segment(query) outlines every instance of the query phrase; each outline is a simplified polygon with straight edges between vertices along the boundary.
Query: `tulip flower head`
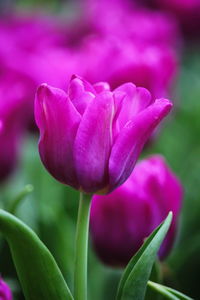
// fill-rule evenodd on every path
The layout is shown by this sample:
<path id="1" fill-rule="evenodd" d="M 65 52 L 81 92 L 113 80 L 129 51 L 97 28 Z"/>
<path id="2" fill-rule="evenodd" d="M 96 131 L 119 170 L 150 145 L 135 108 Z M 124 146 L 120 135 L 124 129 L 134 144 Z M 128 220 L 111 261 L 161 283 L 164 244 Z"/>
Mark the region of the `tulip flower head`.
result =
<path id="1" fill-rule="evenodd" d="M 102 82 L 92 85 L 88 82 L 78 77 L 74 76 L 69 84 L 67 92 L 44 84 L 40 86 L 37 92 L 35 104 L 35 114 L 36 122 L 40 130 L 39 150 L 42 162 L 50 173 L 59 181 L 87 193 L 108 193 L 123 183 L 131 173 L 142 149 L 145 143 L 154 129 L 169 112 L 172 106 L 171 101 L 164 99 L 153 100 L 150 93 L 145 88 L 137 88 L 134 84 L 130 83 L 123 84 L 112 92 L 108 84 Z"/>
<path id="2" fill-rule="evenodd" d="M 171 210 L 173 213 L 173 220 L 168 233 L 159 251 L 159 257 L 162 259 L 168 255 L 172 247 L 176 234 L 177 221 L 180 210 L 182 195 L 182 188 L 179 181 L 169 168 L 163 158 L 155 155 L 138 163 L 135 167 L 134 171 L 126 182 L 114 191 L 108 195 L 94 195 L 92 202 L 90 224 L 92 241 L 97 254 L 104 263 L 113 266 L 125 266 L 142 245 L 144 241 L 151 233 L 166 217 Z"/>
<path id="3" fill-rule="evenodd" d="M 118 0 L 110 1 L 101 0 L 103 1 L 85 0 L 87 1 L 79 1 L 79 9 L 75 19 L 69 27 L 68 35 L 76 45 L 87 36 L 91 35 L 94 36 L 114 36 L 124 40 L 131 39 L 134 43 L 149 44 L 154 45 L 152 44 L 171 46 L 179 40 L 179 30 L 176 22 L 173 17 L 171 17 L 163 12 L 150 10 L 140 7 L 131 1 Z M 173 1 L 175 0 L 171 0 L 167 2 Z M 192 0 L 197 1 L 199 0 Z"/>
<path id="4" fill-rule="evenodd" d="M 71 26 L 68 35 L 71 39 L 69 45 L 71 49 L 76 49 L 78 64 L 81 68 L 73 67 L 75 73 L 77 72 L 89 81 L 93 83 L 100 81 L 105 81 L 109 83 L 112 89 L 116 88 L 120 85 L 127 82 L 134 82 L 137 86 L 141 86 L 147 88 L 152 93 L 153 97 L 161 97 L 169 95 L 178 71 L 179 65 L 177 53 L 179 42 L 179 30 L 174 18 L 157 11 L 152 11 L 144 9 L 138 8 L 134 5 L 132 6 L 133 1 L 102 1 L 88 0 L 79 3 L 80 7 L 78 16 Z M 69 70 L 72 69 L 68 59 Z"/>
<path id="5" fill-rule="evenodd" d="M 141 86 L 147 88 L 151 92 L 153 97 L 167 95 L 177 72 L 177 62 L 175 54 L 169 47 L 163 46 L 144 44 L 137 42 L 134 43 L 129 40 L 123 40 L 122 44 L 121 39 L 111 36 L 113 37 L 105 37 L 101 38 L 97 37 L 92 37 L 87 39 L 81 49 L 79 58 L 82 62 L 83 75 L 91 82 L 105 81 L 108 82 L 113 89 L 118 87 L 118 86 L 127 82 L 134 82 L 137 86 Z"/>
<path id="6" fill-rule="evenodd" d="M 10 289 L 8 285 L 1 279 L 0 280 L 0 300 L 12 300 L 12 294 Z"/>

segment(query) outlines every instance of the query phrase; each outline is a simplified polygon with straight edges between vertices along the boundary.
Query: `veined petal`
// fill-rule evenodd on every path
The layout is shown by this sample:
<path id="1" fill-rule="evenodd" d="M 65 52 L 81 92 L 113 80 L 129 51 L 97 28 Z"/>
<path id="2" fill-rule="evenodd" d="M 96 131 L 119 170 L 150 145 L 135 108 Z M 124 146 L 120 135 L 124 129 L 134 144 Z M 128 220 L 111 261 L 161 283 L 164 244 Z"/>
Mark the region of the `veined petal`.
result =
<path id="1" fill-rule="evenodd" d="M 126 95 L 124 92 L 120 91 L 116 91 L 113 93 L 114 101 L 114 105 L 115 109 L 114 111 L 113 128 L 113 142 L 121 129 L 119 121 L 118 122 L 119 115 L 123 106 L 123 102 Z"/>
<path id="2" fill-rule="evenodd" d="M 93 99 L 94 99 L 96 92 L 92 85 L 86 81 L 77 76 L 73 76 L 72 79 L 69 84 L 68 90 L 68 94 L 70 99 L 80 114 L 83 114 L 86 108 Z"/>
<path id="3" fill-rule="evenodd" d="M 152 99 L 150 93 L 147 89 L 138 87 L 137 89 L 135 85 L 131 83 L 127 83 L 122 85 L 114 91 L 114 94 L 118 92 L 124 92 L 126 96 L 123 101 L 123 105 L 122 103 L 121 108 L 118 118 L 119 129 L 121 129 L 124 127 L 126 123 L 133 119 L 134 116 L 151 104 Z"/>
<path id="4" fill-rule="evenodd" d="M 130 98 L 132 98 L 135 93 L 136 88 L 135 84 L 134 84 L 130 82 L 126 83 L 121 85 L 112 92 L 120 91 L 123 92 Z"/>
<path id="5" fill-rule="evenodd" d="M 172 106 L 171 102 L 165 99 L 158 99 L 151 105 L 133 118 L 134 119 L 125 125 L 125 126 L 119 134 L 112 148 L 112 149 L 109 161 L 109 172 L 110 190 L 122 184 L 128 177 L 131 173 L 133 169 L 137 159 L 145 143 L 151 134 L 154 129 L 160 122 L 169 112 Z"/>
<path id="6" fill-rule="evenodd" d="M 111 92 L 104 92 L 97 95 L 87 108 L 82 118 L 76 137 L 74 147 L 74 154 L 75 160 L 78 179 L 80 183 L 82 189 L 87 192 L 96 192 L 101 189 L 104 188 L 108 181 L 108 162 L 111 148 L 112 138 L 112 124 L 114 109 L 113 97 Z"/>
<path id="7" fill-rule="evenodd" d="M 35 114 L 36 122 L 40 130 L 39 152 L 43 163 L 49 172 L 58 180 L 66 184 L 68 184 L 78 188 L 77 178 L 75 171 L 73 155 L 73 147 L 74 141 L 81 117 L 67 96 L 65 92 L 59 89 L 51 87 L 43 83 L 39 88 L 36 95 L 35 108 Z"/>
<path id="8" fill-rule="evenodd" d="M 81 94 L 78 94 L 83 91 L 92 92 L 90 93 L 96 94 L 95 90 L 92 84 L 91 84 L 83 78 L 77 75 L 73 75 L 69 84 L 68 90 L 70 98 L 76 97 Z"/>

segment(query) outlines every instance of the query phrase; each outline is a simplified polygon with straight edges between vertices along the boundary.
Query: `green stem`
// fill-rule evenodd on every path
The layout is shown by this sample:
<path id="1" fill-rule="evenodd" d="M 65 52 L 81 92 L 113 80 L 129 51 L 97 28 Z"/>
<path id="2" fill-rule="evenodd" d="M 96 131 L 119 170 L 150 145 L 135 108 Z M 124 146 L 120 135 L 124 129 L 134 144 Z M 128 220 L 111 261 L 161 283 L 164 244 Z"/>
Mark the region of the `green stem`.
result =
<path id="1" fill-rule="evenodd" d="M 88 245 L 88 241 L 89 223 L 90 209 L 91 199 L 92 195 L 88 195 L 83 193 L 80 193 L 80 197 L 78 214 L 77 227 L 76 235 L 75 256 L 75 263 L 74 286 L 74 296 L 75 300 L 86 300 L 87 298 L 87 267 Z"/>

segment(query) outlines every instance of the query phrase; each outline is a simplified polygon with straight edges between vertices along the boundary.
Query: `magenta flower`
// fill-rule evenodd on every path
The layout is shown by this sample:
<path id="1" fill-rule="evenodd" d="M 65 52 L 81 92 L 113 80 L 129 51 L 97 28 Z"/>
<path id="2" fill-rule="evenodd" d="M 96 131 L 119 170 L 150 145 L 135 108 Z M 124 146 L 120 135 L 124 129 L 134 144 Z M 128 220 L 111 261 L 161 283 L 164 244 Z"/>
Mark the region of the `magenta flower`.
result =
<path id="1" fill-rule="evenodd" d="M 198 38 L 199 37 L 199 33 L 198 29 L 200 25 L 200 1 L 198 0 L 152 0 L 152 4 L 159 8 L 163 9 L 168 12 L 170 13 L 179 21 L 184 33 L 188 34 L 188 37 L 191 38 L 191 35 Z M 149 0 L 146 0 L 146 3 L 149 4 Z"/>
<path id="2" fill-rule="evenodd" d="M 132 1 L 124 1 L 120 0 L 114 1 L 102 1 L 88 0 L 81 2 L 83 9 L 80 9 L 81 16 L 78 16 L 71 29 L 70 26 L 71 43 L 76 51 L 79 62 L 80 70 L 73 72 L 80 74 L 89 81 L 93 83 L 100 81 L 105 81 L 109 83 L 113 89 L 126 82 L 133 82 L 138 86 L 146 87 L 155 97 L 159 97 L 168 95 L 176 76 L 178 68 L 177 46 L 179 39 L 179 35 L 176 22 L 171 18 L 162 13 L 140 9 L 132 5 Z"/>
<path id="3" fill-rule="evenodd" d="M 64 44 L 65 42 L 65 36 L 55 18 L 48 18 L 44 16 L 40 16 L 17 14 L 19 15 L 9 15 L 0 20 L 0 83 L 4 78 L 6 76 L 15 76 L 17 80 L 23 88 L 23 95 L 29 105 L 26 115 L 29 114 L 29 124 L 33 124 L 34 116 L 33 112 L 35 91 L 38 85 L 43 81 L 61 88 L 65 86 L 67 79 L 70 80 L 71 74 L 77 71 L 76 66 L 76 61 L 71 53 Z M 15 54 L 13 59 L 13 53 Z"/>
<path id="4" fill-rule="evenodd" d="M 63 45 L 65 36 L 63 35 L 61 26 L 58 21 L 55 17 L 39 14 L 23 13 L 25 12 L 17 13 L 12 14 L 8 14 L 0 19 L 0 41 L 5 42 L 1 47 L 1 51 L 7 51 L 12 52 L 13 50 L 17 50 L 21 49 L 25 53 L 32 53 L 41 50 L 45 47 L 50 47 L 56 45 Z"/>
<path id="5" fill-rule="evenodd" d="M 106 37 L 102 38 L 98 37 L 92 37 L 85 42 L 80 50 L 80 63 L 82 67 L 82 73 L 86 79 L 92 82 L 105 81 L 109 83 L 113 89 L 126 82 L 133 82 L 138 86 L 142 86 L 146 88 L 156 97 L 167 94 L 175 77 L 177 70 L 177 65 L 178 67 L 176 56 L 173 50 L 165 46 L 152 45 L 135 43 L 129 40 L 123 40 L 123 44 L 120 39 L 116 37 Z"/>
<path id="6" fill-rule="evenodd" d="M 124 40 L 128 38 L 135 43 L 140 43 L 144 46 L 146 44 L 151 44 L 171 46 L 179 40 L 179 30 L 176 22 L 174 18 L 162 12 L 144 9 L 135 5 L 133 1 L 116 0 L 114 1 L 103 1 L 88 0 L 79 2 L 80 7 L 73 23 L 68 25 L 68 33 L 67 35 L 73 46 L 79 45 L 82 40 L 90 35 L 104 36 L 114 36 Z"/>
<path id="7" fill-rule="evenodd" d="M 165 99 L 158 99 L 153 101 L 149 92 L 143 88 L 136 88 L 134 84 L 130 83 L 125 84 L 110 92 L 109 84 L 101 82 L 93 85 L 77 77 L 73 77 L 69 85 L 67 93 L 60 89 L 54 88 L 44 84 L 39 87 L 36 97 L 35 108 L 35 114 L 36 122 L 40 130 L 39 152 L 43 163 L 49 172 L 58 180 L 77 189 L 82 190 L 88 193 L 108 193 L 123 183 L 131 173 L 144 144 L 151 134 L 153 130 L 169 112 L 172 106 L 171 102 Z"/>
<path id="8" fill-rule="evenodd" d="M 28 120 L 28 110 L 29 106 L 24 96 L 24 87 L 21 83 L 10 76 L 9 78 L 4 77 L 4 81 L 0 81 L 0 118 L 1 122 L 0 139 L 0 182 L 6 179 L 12 172 L 15 168 L 18 160 L 19 155 L 22 145 L 22 139 Z M 12 85 L 12 89 L 10 88 Z"/>
<path id="9" fill-rule="evenodd" d="M 0 300 L 12 300 L 12 294 L 10 289 L 8 285 L 0 278 Z"/>
<path id="10" fill-rule="evenodd" d="M 189 13 L 193 12 L 195 15 L 195 10 L 200 10 L 200 5 L 199 0 L 167 0 L 156 0 L 154 1 L 158 3 L 162 6 L 167 7 L 173 9 L 177 12 L 185 12 L 186 14 Z"/>
<path id="11" fill-rule="evenodd" d="M 91 211 L 91 235 L 94 247 L 101 260 L 106 264 L 114 266 L 125 266 L 142 244 L 144 240 L 165 218 L 170 210 L 173 212 L 173 220 L 169 231 L 160 249 L 159 256 L 163 259 L 169 252 L 173 244 L 176 233 L 177 222 L 181 204 L 182 196 L 182 188 L 179 181 L 169 168 L 163 158 L 155 155 L 138 163 L 135 167 L 134 171 L 126 182 L 112 193 L 106 196 L 96 195 L 93 197 Z"/>

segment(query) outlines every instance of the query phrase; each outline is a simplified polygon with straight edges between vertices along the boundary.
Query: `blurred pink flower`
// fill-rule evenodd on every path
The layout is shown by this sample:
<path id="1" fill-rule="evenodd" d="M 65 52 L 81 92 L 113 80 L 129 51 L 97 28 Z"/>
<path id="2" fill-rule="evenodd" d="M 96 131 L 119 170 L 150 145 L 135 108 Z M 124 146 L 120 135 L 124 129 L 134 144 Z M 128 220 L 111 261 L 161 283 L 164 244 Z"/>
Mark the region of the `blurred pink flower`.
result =
<path id="1" fill-rule="evenodd" d="M 122 41 L 122 40 L 114 36 L 105 38 L 95 37 L 85 40 L 85 41 L 80 49 L 80 57 L 78 58 L 82 67 L 82 73 L 86 79 L 94 83 L 100 81 L 108 81 L 112 88 L 114 88 L 126 82 L 134 82 L 136 85 L 145 87 L 156 97 L 167 95 L 177 72 L 177 61 L 175 53 L 172 49 L 163 45 L 160 46 L 156 45 L 143 45 L 138 43 L 134 43 L 126 39 Z"/>
<path id="2" fill-rule="evenodd" d="M 145 88 L 136 88 L 134 84 L 128 83 L 120 86 L 111 93 L 108 83 L 99 83 L 92 85 L 88 82 L 78 77 L 73 77 L 69 85 L 67 93 L 60 89 L 54 88 L 44 84 L 39 87 L 36 97 L 35 108 L 35 114 L 36 122 L 40 130 L 39 152 L 43 163 L 47 169 L 55 178 L 61 182 L 88 193 L 108 193 L 123 183 L 128 177 L 132 171 L 140 153 L 145 143 L 154 129 L 169 112 L 172 106 L 171 102 L 165 99 L 159 99 L 155 100 L 151 98 L 151 94 Z"/>
<path id="3" fill-rule="evenodd" d="M 66 76 L 69 76 L 68 80 L 69 80 L 74 69 L 75 59 L 65 44 L 65 40 L 66 38 L 61 26 L 59 27 L 55 17 L 48 18 L 44 16 L 17 15 L 15 16 L 10 16 L 6 19 L 1 20 L 0 25 L 0 68 L 1 72 L 13 72 L 20 77 L 21 75 L 21 81 L 29 80 L 29 87 L 32 92 L 32 98 L 34 98 L 35 88 L 45 80 L 48 84 L 57 85 L 62 88 L 66 82 Z"/>
<path id="4" fill-rule="evenodd" d="M 33 111 L 35 88 L 43 82 L 64 89 L 73 74 L 79 74 L 93 83 L 100 81 L 106 81 L 110 84 L 112 89 L 127 81 L 134 82 L 139 86 L 147 87 L 154 97 L 167 96 L 177 70 L 177 63 L 176 54 L 172 46 L 176 32 L 174 24 L 160 14 L 143 11 L 133 8 L 128 1 L 110 1 L 106 5 L 106 1 L 85 1 L 82 13 L 82 22 L 77 18 L 72 28 L 67 21 L 62 23 L 55 18 L 39 15 L 32 15 L 14 14 L 0 20 L 0 79 L 7 75 L 17 77 L 23 87 L 24 97 L 28 103 L 29 123 L 34 124 Z M 83 28 L 83 34 L 80 34 L 79 25 Z"/>
<path id="5" fill-rule="evenodd" d="M 35 91 L 38 85 L 45 81 L 50 84 L 63 88 L 67 80 L 69 80 L 72 73 L 76 71 L 76 59 L 73 58 L 73 54 L 65 47 L 65 36 L 58 24 L 56 18 L 48 18 L 43 16 L 19 15 L 12 15 L 5 18 L 1 19 L 0 24 L 0 79 L 6 75 L 13 77 L 14 75 L 20 83 L 24 86 L 24 97 L 29 104 L 29 115 L 31 119 L 30 121 L 33 121 L 33 106 Z"/>
<path id="6" fill-rule="evenodd" d="M 192 13 L 193 11 L 194 15 L 196 10 L 199 11 L 200 9 L 200 4 L 199 0 L 154 0 L 158 3 L 162 5 L 161 6 L 174 9 L 177 11 L 175 12 L 179 12 Z"/>
<path id="7" fill-rule="evenodd" d="M 124 184 L 108 195 L 96 195 L 93 197 L 91 211 L 91 235 L 94 247 L 101 260 L 106 264 L 113 266 L 125 266 L 131 258 L 138 250 L 146 238 L 165 218 L 170 210 L 173 212 L 173 220 L 169 231 L 159 251 L 159 257 L 163 259 L 168 254 L 172 247 L 176 234 L 176 230 L 183 192 L 179 181 L 169 168 L 163 158 L 155 155 L 139 162 L 135 167 L 134 171 L 129 178 Z"/>
<path id="8" fill-rule="evenodd" d="M 6 42 L 1 46 L 1 51 L 11 51 L 11 52 L 15 49 L 20 49 L 25 53 L 29 53 L 33 52 L 38 51 L 43 48 L 58 45 L 63 45 L 65 36 L 64 38 L 62 31 L 62 27 L 54 15 L 54 17 L 37 14 L 26 14 L 20 13 L 11 14 L 1 18 L 0 23 L 0 40 Z"/>
<path id="9" fill-rule="evenodd" d="M 104 1 L 87 0 L 83 1 L 80 1 L 80 6 L 78 15 L 75 18 L 71 25 L 69 23 L 67 34 L 69 43 L 71 38 L 72 45 L 76 46 L 80 44 L 84 38 L 90 35 L 96 35 L 101 37 L 110 36 L 114 36 L 123 39 L 129 39 L 133 42 L 142 43 L 143 47 L 146 44 L 153 44 L 173 46 L 179 42 L 179 29 L 174 18 L 161 12 L 149 10 L 133 5 L 133 2 L 129 1 Z"/>
<path id="10" fill-rule="evenodd" d="M 200 22 L 200 1 L 198 0 L 150 0 L 152 1 L 146 0 L 146 3 L 162 9 L 166 12 L 168 12 L 172 14 L 177 21 L 179 21 L 181 25 L 184 32 L 184 33 L 188 34 L 188 38 L 191 38 L 191 36 L 196 37 L 198 38 L 199 34 Z"/>
<path id="11" fill-rule="evenodd" d="M 8 285 L 0 278 L 0 300 L 12 300 L 12 294 L 10 289 Z"/>
<path id="12" fill-rule="evenodd" d="M 22 85 L 20 81 L 17 81 L 9 76 L 7 79 L 5 76 L 4 80 L 0 80 L 0 118 L 1 122 L 0 139 L 0 181 L 5 180 L 12 172 L 16 166 L 22 145 L 22 140 L 29 118 L 28 114 L 29 112 L 29 107 L 27 102 L 24 96 L 24 85 Z"/>
<path id="13" fill-rule="evenodd" d="M 80 2 L 80 13 L 68 29 L 69 46 L 77 55 L 76 59 L 79 61 L 80 70 L 77 71 L 82 76 L 93 83 L 100 81 L 106 81 L 114 88 L 123 83 L 129 81 L 133 82 L 150 90 L 155 97 L 158 97 L 169 94 L 176 77 L 178 69 L 178 63 L 177 46 L 179 43 L 179 36 L 178 27 L 174 19 L 159 12 L 155 12 L 139 8 L 131 4 L 131 1 L 106 1 L 86 0 Z"/>

